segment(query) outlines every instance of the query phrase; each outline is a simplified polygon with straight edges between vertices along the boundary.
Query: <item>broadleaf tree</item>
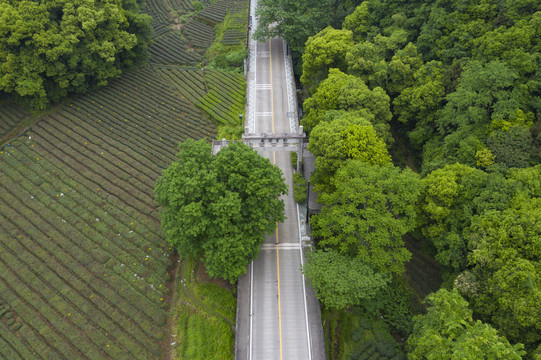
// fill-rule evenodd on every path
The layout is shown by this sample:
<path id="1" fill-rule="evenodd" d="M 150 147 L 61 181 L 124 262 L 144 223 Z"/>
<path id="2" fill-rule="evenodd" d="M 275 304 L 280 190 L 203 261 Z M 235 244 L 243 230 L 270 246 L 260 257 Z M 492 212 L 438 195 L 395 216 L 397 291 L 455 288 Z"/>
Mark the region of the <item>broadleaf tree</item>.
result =
<path id="1" fill-rule="evenodd" d="M 371 165 L 384 165 L 390 163 L 391 159 L 388 153 L 385 143 L 377 134 L 374 128 L 370 122 L 364 118 L 351 113 L 347 113 L 329 122 L 321 122 L 314 130 L 311 135 L 308 148 L 316 157 L 315 165 L 316 169 L 312 174 L 310 179 L 316 186 L 318 191 L 329 191 L 332 187 L 332 180 L 335 173 L 344 163 L 348 159 L 357 159 Z"/>
<path id="2" fill-rule="evenodd" d="M 307 39 L 327 26 L 331 24 L 335 11 L 335 0 L 323 0 L 314 2 L 310 0 L 259 0 L 256 12 L 259 21 L 259 25 L 255 32 L 254 37 L 260 40 L 278 36 L 288 40 L 293 50 L 302 52 L 305 43 Z"/>
<path id="3" fill-rule="evenodd" d="M 309 280 L 314 289 L 316 296 L 323 304 L 327 308 L 340 309 L 344 309 L 349 306 L 360 305 L 365 301 L 375 298 L 379 291 L 390 282 L 391 276 L 387 273 L 375 272 L 370 266 L 366 265 L 362 259 L 343 255 L 331 249 L 327 251 L 320 250 L 308 253 L 307 258 L 302 270 L 305 275 Z"/>
<path id="4" fill-rule="evenodd" d="M 502 211 L 491 210 L 473 218 L 471 226 L 465 231 L 470 251 L 468 258 L 471 269 L 474 292 L 457 285 L 457 288 L 467 296 L 477 314 L 494 325 L 511 340 L 523 342 L 530 349 L 537 346 L 541 338 L 541 309 L 538 305 L 541 301 L 541 202 L 539 198 L 529 199 L 522 194 L 514 199 L 514 205 Z"/>
<path id="5" fill-rule="evenodd" d="M 210 277 L 220 277 L 233 282 L 246 271 L 246 267 L 257 255 L 266 233 L 270 233 L 275 229 L 276 223 L 284 220 L 284 203 L 279 197 L 288 191 L 280 169 L 242 143 L 232 143 L 220 150 L 216 156 L 211 155 L 211 145 L 203 141 L 188 140 L 181 144 L 177 158 L 162 174 L 158 180 L 155 188 L 156 200 L 161 206 L 162 225 L 168 242 L 175 247 L 183 258 L 202 258 Z"/>
<path id="6" fill-rule="evenodd" d="M 329 193 L 320 193 L 319 200 L 325 205 L 320 214 L 314 216 L 312 221 L 314 237 L 318 239 L 319 246 L 325 249 L 332 249 L 346 256 L 357 258 L 377 272 L 396 274 L 402 274 L 406 262 L 410 259 L 411 255 L 404 245 L 403 236 L 414 228 L 416 223 L 415 205 L 421 190 L 421 185 L 418 175 L 409 169 L 401 170 L 390 164 L 384 166 L 370 165 L 358 160 L 350 160 L 333 177 L 334 191 Z"/>
<path id="7" fill-rule="evenodd" d="M 336 68 L 345 71 L 347 67 L 345 55 L 347 51 L 353 45 L 352 32 L 347 30 L 336 30 L 331 27 L 327 27 L 314 36 L 309 38 L 306 43 L 306 47 L 303 56 L 303 73 L 300 79 L 306 90 L 314 88 L 328 76 L 329 69 Z"/>
<path id="8" fill-rule="evenodd" d="M 122 70 L 146 59 L 146 47 L 150 42 L 152 18 L 148 15 L 139 13 L 139 7 L 135 1 L 120 1 L 114 0 L 96 1 L 74 0 L 37 1 L 23 0 L 14 1 L 0 0 L 0 76 L 0 92 L 12 94 L 28 102 L 36 108 L 44 108 L 51 101 L 60 101 L 71 93 L 83 92 L 93 86 L 105 85 L 110 78 L 118 77 Z"/>
<path id="9" fill-rule="evenodd" d="M 332 110 L 363 111 L 371 113 L 374 117 L 373 124 L 386 124 L 391 120 L 392 116 L 390 109 L 390 99 L 383 89 L 378 87 L 370 90 L 363 80 L 355 76 L 346 74 L 338 69 L 333 68 L 329 70 L 329 74 L 327 78 L 320 83 L 312 97 L 308 98 L 304 103 L 304 109 L 306 113 L 302 120 L 303 125 L 307 131 L 311 131 L 320 121 L 320 117 L 327 111 Z"/>
<path id="10" fill-rule="evenodd" d="M 488 175 L 481 170 L 457 163 L 434 171 L 422 180 L 424 189 L 421 204 L 421 209 L 426 221 L 422 229 L 424 235 L 433 242 L 437 252 L 435 257 L 441 264 L 452 267 L 457 270 L 465 269 L 466 263 L 467 246 L 462 233 L 464 229 L 469 225 L 474 211 L 473 200 L 480 194 L 481 190 L 487 183 Z"/>
<path id="11" fill-rule="evenodd" d="M 413 332 L 408 339 L 407 343 L 408 353 L 408 359 L 413 360 L 436 359 L 478 359 L 501 360 L 520 360 L 525 353 L 522 344 L 511 345 L 505 337 L 500 335 L 493 327 L 478 320 L 474 321 L 472 317 L 472 312 L 468 307 L 467 301 L 462 298 L 456 289 L 452 291 L 442 289 L 426 298 L 430 306 L 426 315 L 419 315 L 414 318 L 414 325 Z"/>

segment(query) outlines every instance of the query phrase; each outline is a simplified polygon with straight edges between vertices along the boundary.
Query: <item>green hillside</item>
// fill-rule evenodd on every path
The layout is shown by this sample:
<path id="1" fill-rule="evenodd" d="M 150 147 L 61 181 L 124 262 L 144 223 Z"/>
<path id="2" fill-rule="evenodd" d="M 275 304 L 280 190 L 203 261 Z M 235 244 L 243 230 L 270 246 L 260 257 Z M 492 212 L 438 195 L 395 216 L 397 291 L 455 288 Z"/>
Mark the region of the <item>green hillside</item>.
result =
<path id="1" fill-rule="evenodd" d="M 238 125 L 238 113 L 244 113 L 245 80 L 240 75 L 221 70 L 192 70 L 199 75 L 190 78 L 177 75 L 190 73 L 193 66 L 206 62 L 204 48 L 194 51 L 191 43 L 176 26 L 179 15 L 195 16 L 190 2 L 172 1 L 147 1 L 142 8 L 152 16 L 154 33 L 148 66 L 130 71 L 107 85 L 70 98 L 38 115 L 11 99 L 0 102 L 0 226 L 0 359 L 163 359 L 171 350 L 171 328 L 170 311 L 175 311 L 177 256 L 164 240 L 153 192 L 156 179 L 175 157 L 178 143 L 186 139 L 214 139 L 220 123 Z M 226 3 L 212 7 L 208 2 L 205 14 L 219 22 L 226 16 L 232 4 Z M 216 85 L 231 89 L 231 96 L 214 91 Z M 197 98 L 186 90 L 186 85 L 202 90 Z M 228 300 L 227 307 L 236 306 L 232 297 Z M 230 350 L 233 343 L 225 343 Z"/>

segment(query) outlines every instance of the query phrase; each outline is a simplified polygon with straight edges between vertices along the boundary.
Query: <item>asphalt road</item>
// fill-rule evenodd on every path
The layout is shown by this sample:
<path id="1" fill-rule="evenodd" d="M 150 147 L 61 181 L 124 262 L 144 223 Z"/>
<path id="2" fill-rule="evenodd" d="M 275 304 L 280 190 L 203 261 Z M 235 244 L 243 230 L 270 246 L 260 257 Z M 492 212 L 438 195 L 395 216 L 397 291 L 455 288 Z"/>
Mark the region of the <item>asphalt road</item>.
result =
<path id="1" fill-rule="evenodd" d="M 258 258 L 249 266 L 247 274 L 239 280 L 238 294 L 236 360 L 277 359 L 281 360 L 324 359 L 324 346 L 319 305 L 311 289 L 300 272 L 304 252 L 309 250 L 301 247 L 297 205 L 293 198 L 292 183 L 292 169 L 289 151 L 279 151 L 261 150 L 261 154 L 267 157 L 282 169 L 290 190 L 289 194 L 284 197 L 286 216 L 286 221 L 277 225 L 277 231 L 266 238 Z M 248 89 L 253 91 L 253 133 L 290 133 L 291 129 L 288 111 L 291 100 L 288 100 L 283 41 L 279 39 L 273 39 L 264 43 L 257 43 L 252 54 L 256 58 L 248 74 Z"/>

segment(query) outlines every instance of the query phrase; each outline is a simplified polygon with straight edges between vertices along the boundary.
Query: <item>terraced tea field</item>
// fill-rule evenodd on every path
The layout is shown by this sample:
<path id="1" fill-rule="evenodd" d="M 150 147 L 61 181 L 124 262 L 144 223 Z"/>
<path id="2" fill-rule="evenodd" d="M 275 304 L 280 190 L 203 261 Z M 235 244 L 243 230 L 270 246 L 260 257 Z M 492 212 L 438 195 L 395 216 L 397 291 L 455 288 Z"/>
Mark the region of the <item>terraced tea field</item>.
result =
<path id="1" fill-rule="evenodd" d="M 164 65 L 173 64 L 177 65 L 192 66 L 201 63 L 207 50 L 216 39 L 216 26 L 221 24 L 227 29 L 221 36 L 223 44 L 227 46 L 245 44 L 246 38 L 248 0 L 219 0 L 212 2 L 208 0 L 200 1 L 204 7 L 200 12 L 196 13 L 190 0 L 146 0 L 143 7 L 145 12 L 153 17 L 153 24 L 154 34 L 153 43 L 150 47 L 151 62 Z M 189 17 L 181 21 L 179 17 L 180 13 Z M 222 24 L 228 15 L 232 18 L 226 24 Z"/>
<path id="2" fill-rule="evenodd" d="M 244 110 L 246 91 L 246 83 L 243 77 L 239 74 L 213 69 L 208 69 L 202 70 L 194 68 L 184 68 L 163 66 L 161 67 L 156 67 L 157 72 L 175 88 L 175 89 L 218 122 L 224 125 L 231 125 L 235 126 L 240 125 L 239 114 L 244 114 Z"/>
<path id="3" fill-rule="evenodd" d="M 248 17 L 248 6 L 247 2 L 243 1 L 237 1 L 232 7 L 229 12 L 230 14 L 229 21 L 225 30 L 222 36 L 221 42 L 226 46 L 230 46 L 239 45 L 246 46 L 246 37 L 247 27 L 246 20 Z"/>
<path id="4" fill-rule="evenodd" d="M 191 1 L 183 0 L 150 0 L 145 2 L 144 11 L 153 17 L 153 26 L 154 32 L 153 43 L 149 48 L 152 63 L 164 64 L 187 65 L 196 65 L 202 60 L 202 56 L 189 48 L 188 44 L 179 31 L 175 29 L 176 25 L 175 20 L 176 14 L 192 11 Z"/>
<path id="5" fill-rule="evenodd" d="M 0 324 L 0 359 L 159 359 L 163 356 L 164 328 L 166 322 L 167 298 L 170 285 L 167 281 L 172 265 L 171 252 L 164 242 L 153 197 L 154 184 L 160 172 L 174 157 L 178 142 L 187 138 L 214 138 L 215 126 L 201 111 L 174 91 L 151 70 L 141 70 L 113 82 L 110 86 L 75 99 L 59 110 L 38 120 L 24 136 L 10 142 L 0 153 L 0 295 L 2 320 Z"/>
<path id="6" fill-rule="evenodd" d="M 175 17 L 181 14 L 189 13 L 193 11 L 192 2 L 191 0 L 147 0 L 143 2 L 143 11 L 153 17 L 153 27 L 156 35 L 162 35 L 164 28 L 166 32 L 171 29 L 171 24 L 175 23 Z M 209 4 L 209 0 L 200 1 L 204 4 Z"/>
<path id="7" fill-rule="evenodd" d="M 2 140 L 18 127 L 21 123 L 30 118 L 31 116 L 30 112 L 15 104 L 11 102 L 7 102 L 0 105 L 1 110 L 0 113 L 0 143 L 3 142 Z"/>
<path id="8" fill-rule="evenodd" d="M 161 35 L 154 38 L 154 42 L 149 49 L 151 56 L 151 62 L 161 64 L 191 65 L 195 65 L 202 60 L 202 56 L 195 52 L 188 49 L 186 41 L 182 38 L 181 38 L 179 33 L 171 30 L 169 30 L 162 35 Z"/>
<path id="9" fill-rule="evenodd" d="M 211 24 L 217 24 L 222 23 L 228 11 L 233 8 L 236 3 L 246 3 L 246 0 L 215 0 L 210 6 L 206 7 L 200 12 L 197 15 L 198 18 Z"/>
<path id="10" fill-rule="evenodd" d="M 196 19 L 191 19 L 183 28 L 183 32 L 186 37 L 194 47 L 206 50 L 213 42 L 215 38 L 215 30 L 214 26 L 207 24 L 209 23 L 202 22 Z"/>
<path id="11" fill-rule="evenodd" d="M 246 83 L 241 75 L 219 70 L 203 70 L 191 67 L 204 61 L 202 54 L 214 39 L 214 27 L 206 21 L 207 39 L 196 52 L 176 27 L 176 15 L 193 10 L 189 0 L 148 0 L 144 9 L 154 17 L 154 42 L 150 49 L 151 58 L 149 67 L 124 75 L 107 86 L 73 98 L 59 108 L 39 118 L 16 139 L 12 135 L 35 115 L 10 102 L 0 103 L 0 139 L 11 137 L 0 149 L 0 359 L 161 359 L 169 356 L 172 349 L 170 308 L 175 308 L 171 292 L 179 285 L 172 281 L 177 272 L 177 257 L 164 240 L 153 192 L 156 179 L 175 157 L 178 143 L 188 138 L 215 138 L 218 124 L 239 125 L 238 114 L 244 113 Z M 192 305 L 180 308 L 178 320 L 201 321 L 213 315 L 204 309 L 217 307 L 206 303 L 206 293 L 197 294 L 198 284 L 194 282 L 190 293 Z M 197 338 L 194 343 L 187 327 L 185 341 L 177 350 L 184 355 L 201 341 L 216 341 L 221 336 L 227 339 L 221 346 L 226 354 L 233 345 L 233 334 L 215 334 L 215 338 Z M 227 290 L 218 288 L 211 294 L 227 294 L 227 316 L 220 314 L 214 322 L 227 330 L 234 327 L 235 298 Z M 220 20 L 236 2 L 219 0 L 212 4 L 204 0 L 204 17 Z"/>

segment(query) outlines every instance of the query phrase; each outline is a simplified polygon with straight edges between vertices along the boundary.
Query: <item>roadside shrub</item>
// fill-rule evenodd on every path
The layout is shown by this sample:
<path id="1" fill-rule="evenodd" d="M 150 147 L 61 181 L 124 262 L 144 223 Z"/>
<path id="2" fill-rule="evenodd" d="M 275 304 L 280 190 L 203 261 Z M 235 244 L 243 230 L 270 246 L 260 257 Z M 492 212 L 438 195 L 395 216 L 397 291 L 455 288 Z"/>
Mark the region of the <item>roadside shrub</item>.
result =
<path id="1" fill-rule="evenodd" d="M 195 12 L 195 13 L 199 13 L 200 11 L 204 9 L 204 6 L 200 1 L 194 0 L 191 4 Z"/>
<path id="2" fill-rule="evenodd" d="M 294 173 L 293 174 L 293 188 L 295 201 L 299 203 L 304 203 L 302 202 L 306 201 L 307 195 L 307 183 L 301 173 L 296 172 Z"/>
<path id="3" fill-rule="evenodd" d="M 292 151 L 290 154 L 291 162 L 293 169 L 297 169 L 298 154 L 297 153 Z"/>
<path id="4" fill-rule="evenodd" d="M 244 58 L 245 60 L 248 54 L 247 49 L 243 48 L 238 50 L 229 52 L 226 56 L 226 59 L 227 63 L 230 67 L 237 68 L 242 68 L 244 65 Z"/>

